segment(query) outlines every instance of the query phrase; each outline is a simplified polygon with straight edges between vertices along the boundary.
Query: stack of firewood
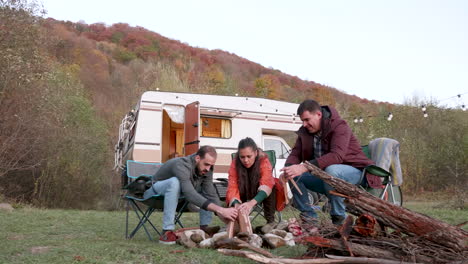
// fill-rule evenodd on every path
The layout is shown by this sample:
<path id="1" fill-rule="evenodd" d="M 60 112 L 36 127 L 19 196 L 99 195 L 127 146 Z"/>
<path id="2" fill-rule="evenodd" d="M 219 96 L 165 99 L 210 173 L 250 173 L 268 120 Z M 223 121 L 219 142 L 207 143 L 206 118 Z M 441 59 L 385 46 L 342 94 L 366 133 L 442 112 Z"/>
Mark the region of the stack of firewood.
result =
<path id="1" fill-rule="evenodd" d="M 329 175 L 312 164 L 306 164 L 310 172 L 319 177 L 336 190 L 335 194 L 343 196 L 348 210 L 353 214 L 359 216 L 354 224 L 351 215 L 347 220 L 335 233 L 329 233 L 325 236 L 311 236 L 303 239 L 312 245 L 309 254 L 318 254 L 318 252 L 326 252 L 330 250 L 335 253 L 339 252 L 345 255 L 354 256 L 377 257 L 388 259 L 427 263 L 444 263 L 468 259 L 468 232 L 458 226 L 454 226 L 430 217 L 387 202 L 375 197 L 356 186 Z"/>
<path id="2" fill-rule="evenodd" d="M 375 197 L 356 186 L 329 175 L 312 164 L 305 164 L 310 172 L 323 180 L 335 189 L 334 194 L 344 197 L 348 212 L 358 217 L 349 216 L 341 227 L 323 225 L 308 234 L 306 227 L 304 234 L 296 240 L 309 246 L 306 255 L 298 259 L 288 259 L 240 250 L 219 250 L 222 254 L 246 257 L 262 263 L 381 263 L 385 264 L 396 263 L 464 263 L 468 258 L 468 232 L 460 228 L 464 223 L 458 226 L 453 226 L 433 218 L 384 201 Z"/>

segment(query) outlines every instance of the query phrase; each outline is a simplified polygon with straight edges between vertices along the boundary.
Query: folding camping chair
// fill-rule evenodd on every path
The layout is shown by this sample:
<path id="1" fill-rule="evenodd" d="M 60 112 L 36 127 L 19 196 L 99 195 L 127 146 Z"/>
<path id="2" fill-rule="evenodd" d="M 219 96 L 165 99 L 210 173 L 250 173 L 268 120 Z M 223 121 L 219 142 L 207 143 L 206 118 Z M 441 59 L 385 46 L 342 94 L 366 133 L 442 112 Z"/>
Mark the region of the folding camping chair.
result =
<path id="1" fill-rule="evenodd" d="M 366 155 L 369 158 L 376 162 L 376 165 L 367 166 L 363 171 L 360 182 L 362 182 L 365 174 L 368 173 L 381 177 L 382 181 L 383 189 L 375 189 L 368 187 L 364 188 L 366 191 L 380 198 L 396 205 L 402 206 L 403 201 L 401 188 L 400 187 L 403 181 L 399 158 L 399 142 L 393 139 L 385 138 L 378 138 L 371 141 L 368 145 L 362 146 L 363 151 Z"/>
<path id="2" fill-rule="evenodd" d="M 160 195 L 155 195 L 145 200 L 142 196 L 129 193 L 128 191 L 124 198 L 127 202 L 126 211 L 126 224 L 125 237 L 129 239 L 133 238 L 136 233 L 143 227 L 149 239 L 153 240 L 149 227 L 147 227 L 147 223 L 159 236 L 161 234 L 155 225 L 151 222 L 150 217 L 156 210 L 162 211 L 164 207 L 164 196 Z M 146 176 L 151 180 L 150 185 L 153 182 L 152 177 L 163 164 L 161 163 L 147 163 L 128 160 L 124 177 L 127 177 L 122 181 L 125 184 L 124 189 L 128 189 L 129 185 L 140 177 L 140 179 L 145 178 L 139 176 Z M 183 228 L 183 225 L 180 219 L 184 211 L 188 205 L 188 201 L 181 197 L 179 200 L 178 212 L 175 218 L 175 223 L 176 223 Z M 131 207 L 138 219 L 138 222 L 134 229 L 129 233 L 129 208 Z M 147 208 L 142 207 L 141 204 Z"/>

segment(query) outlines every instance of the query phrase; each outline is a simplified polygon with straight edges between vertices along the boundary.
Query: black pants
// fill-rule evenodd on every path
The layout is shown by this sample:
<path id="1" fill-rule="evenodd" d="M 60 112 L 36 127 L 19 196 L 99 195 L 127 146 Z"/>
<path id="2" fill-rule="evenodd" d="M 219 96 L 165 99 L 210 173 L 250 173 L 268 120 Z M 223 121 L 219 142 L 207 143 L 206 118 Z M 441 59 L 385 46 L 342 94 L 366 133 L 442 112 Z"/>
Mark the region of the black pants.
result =
<path id="1" fill-rule="evenodd" d="M 262 203 L 265 218 L 267 221 L 267 223 L 272 223 L 275 221 L 276 205 L 276 189 L 274 186 L 271 193 L 267 198 L 266 197 Z"/>

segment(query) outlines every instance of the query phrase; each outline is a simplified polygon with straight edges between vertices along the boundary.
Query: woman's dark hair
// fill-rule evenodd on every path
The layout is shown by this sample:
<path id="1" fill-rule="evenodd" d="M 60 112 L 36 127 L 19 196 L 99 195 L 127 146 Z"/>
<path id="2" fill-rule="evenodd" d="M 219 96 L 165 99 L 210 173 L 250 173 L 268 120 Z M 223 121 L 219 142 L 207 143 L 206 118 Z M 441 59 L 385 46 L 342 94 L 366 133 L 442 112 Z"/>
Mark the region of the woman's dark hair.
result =
<path id="1" fill-rule="evenodd" d="M 241 201 L 245 202 L 246 201 L 254 198 L 257 193 L 257 190 L 259 186 L 260 176 L 260 166 L 258 148 L 255 142 L 252 138 L 247 137 L 247 138 L 240 140 L 238 147 L 238 151 L 236 155 L 236 170 L 238 177 L 238 182 L 240 197 Z M 250 168 L 245 168 L 240 159 L 239 154 L 239 150 L 249 147 L 255 152 L 258 152 L 254 163 Z"/>

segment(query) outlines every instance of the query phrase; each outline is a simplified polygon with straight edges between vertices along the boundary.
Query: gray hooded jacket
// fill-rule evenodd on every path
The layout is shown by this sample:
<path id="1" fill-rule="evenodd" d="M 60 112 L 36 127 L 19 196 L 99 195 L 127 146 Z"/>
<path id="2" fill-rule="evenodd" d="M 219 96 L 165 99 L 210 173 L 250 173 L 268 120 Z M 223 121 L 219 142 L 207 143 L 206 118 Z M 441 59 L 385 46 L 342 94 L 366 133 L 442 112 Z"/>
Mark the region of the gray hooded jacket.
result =
<path id="1" fill-rule="evenodd" d="M 197 154 L 193 154 L 185 157 L 174 158 L 166 162 L 156 173 L 153 177 L 156 181 L 170 179 L 168 178 L 177 177 L 180 183 L 182 195 L 191 203 L 201 208 L 206 210 L 210 203 L 220 204 L 219 199 L 213 184 L 213 167 L 204 175 L 197 175 L 195 156 Z"/>

